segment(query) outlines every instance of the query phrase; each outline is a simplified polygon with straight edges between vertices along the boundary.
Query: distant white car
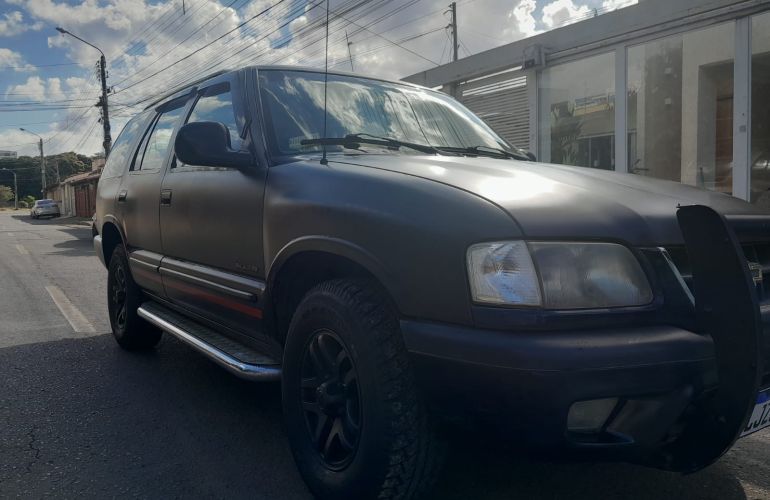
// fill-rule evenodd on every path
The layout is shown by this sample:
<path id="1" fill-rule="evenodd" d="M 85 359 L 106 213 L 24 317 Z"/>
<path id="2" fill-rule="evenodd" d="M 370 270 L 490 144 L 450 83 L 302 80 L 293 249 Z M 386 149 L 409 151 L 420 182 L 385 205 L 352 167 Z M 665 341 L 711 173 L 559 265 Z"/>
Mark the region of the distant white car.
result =
<path id="1" fill-rule="evenodd" d="M 35 219 L 37 219 L 43 216 L 57 217 L 60 216 L 60 210 L 58 205 L 55 200 L 47 199 L 42 199 L 40 200 L 36 200 L 30 212 L 30 216 Z"/>

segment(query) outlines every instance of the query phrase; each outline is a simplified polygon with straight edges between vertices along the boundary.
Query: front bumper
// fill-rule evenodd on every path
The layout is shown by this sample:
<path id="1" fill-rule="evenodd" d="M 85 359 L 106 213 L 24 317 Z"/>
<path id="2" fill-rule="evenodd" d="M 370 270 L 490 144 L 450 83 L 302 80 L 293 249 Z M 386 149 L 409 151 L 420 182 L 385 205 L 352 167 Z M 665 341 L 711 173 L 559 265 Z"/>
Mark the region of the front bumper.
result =
<path id="1" fill-rule="evenodd" d="M 60 215 L 60 212 L 58 208 L 52 208 L 48 209 L 36 209 L 33 213 L 37 216 L 48 216 L 46 215 L 56 216 Z"/>
<path id="2" fill-rule="evenodd" d="M 412 357 L 419 383 L 432 403 L 451 416 L 479 416 L 485 430 L 538 446 L 587 451 L 676 471 L 691 472 L 713 463 L 734 444 L 751 416 L 760 390 L 770 385 L 768 372 L 770 349 L 768 305 L 760 305 L 758 291 L 739 241 L 725 218 L 706 206 L 681 207 L 677 215 L 692 264 L 694 305 L 688 301 L 691 318 L 672 316 L 661 310 L 654 321 L 620 323 L 607 321 L 567 328 L 530 330 L 485 324 L 477 329 L 405 320 L 401 324 L 406 346 Z M 576 426 L 570 411 L 577 402 L 581 411 L 599 401 L 605 409 L 596 426 Z"/>
<path id="3" fill-rule="evenodd" d="M 413 361 L 419 383 L 432 404 L 444 414 L 470 422 L 498 435 L 542 448 L 602 449 L 627 459 L 645 455 L 660 444 L 693 399 L 713 388 L 718 382 L 714 345 L 710 337 L 670 326 L 632 327 L 588 331 L 522 332 L 480 330 L 426 322 L 402 321 L 401 326 L 407 348 Z M 576 402 L 618 397 L 618 407 L 602 432 L 594 435 L 569 432 L 567 424 L 570 407 Z"/>

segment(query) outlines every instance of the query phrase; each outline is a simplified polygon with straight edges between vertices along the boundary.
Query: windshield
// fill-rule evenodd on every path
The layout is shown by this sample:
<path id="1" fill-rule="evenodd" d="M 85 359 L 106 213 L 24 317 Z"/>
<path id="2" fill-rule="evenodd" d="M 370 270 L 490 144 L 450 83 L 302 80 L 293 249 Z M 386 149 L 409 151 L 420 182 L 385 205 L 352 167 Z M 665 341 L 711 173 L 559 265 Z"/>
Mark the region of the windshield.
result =
<path id="1" fill-rule="evenodd" d="M 407 86 L 367 79 L 332 74 L 328 75 L 327 101 L 327 129 L 324 135 L 324 74 L 303 71 L 260 70 L 260 88 L 272 152 L 277 155 L 293 155 L 320 151 L 322 146 L 318 144 L 302 144 L 302 141 L 321 137 L 340 138 L 352 134 L 368 134 L 416 144 L 438 147 L 461 148 L 481 146 L 511 150 L 510 146 L 477 117 L 454 100 L 440 93 Z M 361 151 L 389 149 L 382 145 L 360 144 Z M 400 148 L 399 153 L 424 154 L 408 148 Z M 329 145 L 327 151 L 339 151 L 343 146 Z"/>

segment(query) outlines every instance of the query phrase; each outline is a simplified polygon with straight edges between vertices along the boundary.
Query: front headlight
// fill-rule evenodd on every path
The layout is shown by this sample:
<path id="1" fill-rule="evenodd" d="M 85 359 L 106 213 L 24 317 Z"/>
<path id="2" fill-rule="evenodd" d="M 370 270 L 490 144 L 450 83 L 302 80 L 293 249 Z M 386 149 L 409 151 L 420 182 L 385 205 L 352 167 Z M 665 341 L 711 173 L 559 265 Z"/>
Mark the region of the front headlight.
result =
<path id="1" fill-rule="evenodd" d="M 653 296 L 649 283 L 638 261 L 627 247 L 617 244 L 605 243 L 530 242 L 511 241 L 476 244 L 470 247 L 467 256 L 469 276 L 473 300 L 479 303 L 522 306 L 540 306 L 550 309 L 574 309 L 637 306 L 651 303 Z"/>

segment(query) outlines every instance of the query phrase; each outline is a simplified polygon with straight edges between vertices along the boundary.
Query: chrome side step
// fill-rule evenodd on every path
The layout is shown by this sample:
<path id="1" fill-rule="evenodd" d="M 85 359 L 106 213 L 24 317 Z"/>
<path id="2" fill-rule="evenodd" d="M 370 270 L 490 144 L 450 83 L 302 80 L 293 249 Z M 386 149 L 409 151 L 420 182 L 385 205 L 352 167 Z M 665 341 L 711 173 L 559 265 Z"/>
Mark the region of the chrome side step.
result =
<path id="1" fill-rule="evenodd" d="M 281 369 L 278 361 L 262 354 L 250 347 L 235 341 L 166 308 L 154 302 L 146 302 L 137 309 L 138 315 L 154 325 L 174 336 L 203 354 L 233 374 L 244 379 L 258 381 L 269 381 L 280 380 L 281 374 Z"/>

